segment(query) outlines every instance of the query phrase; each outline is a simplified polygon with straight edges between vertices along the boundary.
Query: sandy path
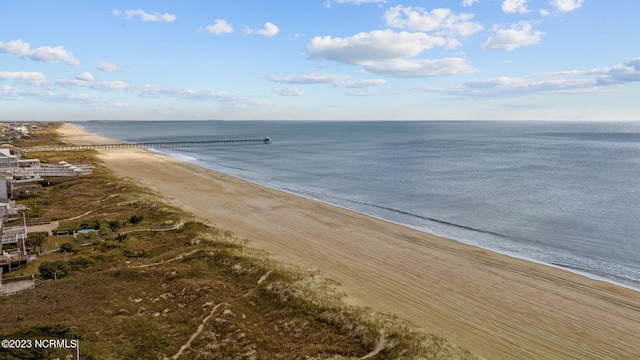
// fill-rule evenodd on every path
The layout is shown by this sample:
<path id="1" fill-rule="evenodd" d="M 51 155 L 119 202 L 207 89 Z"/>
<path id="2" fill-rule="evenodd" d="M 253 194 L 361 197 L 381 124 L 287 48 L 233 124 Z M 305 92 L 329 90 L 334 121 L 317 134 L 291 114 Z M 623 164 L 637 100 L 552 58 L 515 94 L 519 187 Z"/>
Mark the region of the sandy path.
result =
<path id="1" fill-rule="evenodd" d="M 265 250 L 282 260 L 316 268 L 343 285 L 348 294 L 361 304 L 408 320 L 428 332 L 441 336 L 481 356 L 496 359 L 640 359 L 640 293 L 550 267 L 505 256 L 413 230 L 356 213 L 251 184 L 228 176 L 138 149 L 118 149 L 102 152 L 105 163 L 119 175 L 138 179 L 171 200 L 173 204 L 251 240 L 250 246 Z M 69 141 L 80 143 L 101 141 L 84 133 L 78 128 L 66 124 L 62 131 Z"/>

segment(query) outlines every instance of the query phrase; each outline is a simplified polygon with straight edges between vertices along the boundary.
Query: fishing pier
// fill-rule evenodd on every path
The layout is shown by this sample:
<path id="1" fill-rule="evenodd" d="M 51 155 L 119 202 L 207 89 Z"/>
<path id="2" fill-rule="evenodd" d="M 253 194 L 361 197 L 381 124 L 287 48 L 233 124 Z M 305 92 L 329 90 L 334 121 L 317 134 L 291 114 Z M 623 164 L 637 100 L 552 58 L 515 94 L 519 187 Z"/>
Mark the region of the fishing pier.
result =
<path id="1" fill-rule="evenodd" d="M 210 140 L 198 141 L 155 142 L 131 143 L 118 143 L 100 144 L 80 145 L 58 146 L 41 146 L 26 148 L 20 149 L 26 152 L 49 151 L 66 151 L 111 149 L 124 148 L 174 148 L 197 147 L 223 146 L 234 145 L 248 145 L 271 144 L 271 139 L 267 136 L 266 138 L 252 139 Z"/>

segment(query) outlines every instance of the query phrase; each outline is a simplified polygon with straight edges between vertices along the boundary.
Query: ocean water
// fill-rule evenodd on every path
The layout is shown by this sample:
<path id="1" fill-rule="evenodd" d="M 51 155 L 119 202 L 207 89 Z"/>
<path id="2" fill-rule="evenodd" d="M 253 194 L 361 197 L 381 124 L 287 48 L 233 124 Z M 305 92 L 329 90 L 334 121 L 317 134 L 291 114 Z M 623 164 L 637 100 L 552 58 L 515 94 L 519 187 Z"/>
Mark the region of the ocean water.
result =
<path id="1" fill-rule="evenodd" d="M 271 137 L 273 144 L 155 150 L 173 157 L 270 187 L 351 209 L 418 229 L 514 256 L 558 266 L 640 290 L 640 123 L 484 122 L 352 122 L 264 121 L 229 122 L 219 121 L 173 121 L 169 122 L 89 122 L 77 123 L 90 132 L 128 142 L 183 141 Z"/>

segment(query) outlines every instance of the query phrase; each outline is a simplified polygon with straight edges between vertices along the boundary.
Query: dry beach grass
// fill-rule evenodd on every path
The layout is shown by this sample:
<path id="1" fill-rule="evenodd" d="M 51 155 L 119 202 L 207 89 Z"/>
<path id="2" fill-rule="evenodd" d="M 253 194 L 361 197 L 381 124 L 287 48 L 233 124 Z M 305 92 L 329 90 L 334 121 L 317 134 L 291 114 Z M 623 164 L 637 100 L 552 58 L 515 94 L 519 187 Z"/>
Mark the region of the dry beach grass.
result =
<path id="1" fill-rule="evenodd" d="M 493 359 L 640 359 L 640 293 L 559 269 L 510 257 L 417 231 L 350 211 L 263 187 L 140 149 L 104 149 L 100 154 L 106 165 L 119 176 L 135 179 L 167 199 L 170 203 L 240 237 L 247 239 L 247 245 L 266 252 L 280 261 L 316 270 L 339 284 L 339 290 L 344 292 L 357 304 L 410 321 L 424 331 L 442 337 L 480 356 Z M 66 141 L 79 144 L 102 143 L 108 140 L 84 132 L 81 127 L 65 124 L 60 130 Z"/>

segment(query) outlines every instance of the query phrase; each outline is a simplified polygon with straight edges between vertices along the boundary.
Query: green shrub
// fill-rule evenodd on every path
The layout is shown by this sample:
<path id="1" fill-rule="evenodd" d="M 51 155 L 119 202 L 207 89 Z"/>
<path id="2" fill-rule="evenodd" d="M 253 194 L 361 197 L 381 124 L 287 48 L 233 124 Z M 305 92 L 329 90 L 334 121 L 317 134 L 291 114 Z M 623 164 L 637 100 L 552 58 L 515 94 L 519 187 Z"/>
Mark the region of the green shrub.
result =
<path id="1" fill-rule="evenodd" d="M 143 220 L 143 216 L 138 215 L 134 215 L 129 218 L 129 223 L 134 224 L 134 225 L 137 224 Z"/>
<path id="2" fill-rule="evenodd" d="M 78 226 L 82 229 L 91 229 L 98 230 L 100 229 L 100 225 L 99 221 L 95 221 L 90 223 L 88 222 L 83 222 Z"/>
<path id="3" fill-rule="evenodd" d="M 68 260 L 68 262 L 69 266 L 72 271 L 75 271 L 86 268 L 95 263 L 96 262 L 92 259 L 86 256 L 78 255 L 80 256 L 75 256 Z"/>
<path id="4" fill-rule="evenodd" d="M 61 244 L 60 249 L 61 252 L 74 252 L 75 246 L 73 243 L 69 242 L 64 242 L 66 243 Z"/>
<path id="5" fill-rule="evenodd" d="M 109 228 L 114 232 L 121 228 L 121 222 L 117 220 L 114 220 L 109 222 Z"/>
<path id="6" fill-rule="evenodd" d="M 124 244 L 112 241 L 103 241 L 99 246 L 100 251 L 105 252 L 106 252 L 113 249 L 120 249 L 124 247 Z"/>
<path id="7" fill-rule="evenodd" d="M 148 254 L 146 250 L 141 250 L 135 251 L 131 249 L 125 249 L 123 253 L 124 256 L 128 258 L 144 258 L 148 257 Z"/>
<path id="8" fill-rule="evenodd" d="M 39 266 L 39 271 L 42 278 L 47 279 L 59 279 L 64 277 L 68 274 L 69 270 L 69 265 L 66 261 L 62 260 L 56 261 L 46 261 L 42 262 Z"/>

